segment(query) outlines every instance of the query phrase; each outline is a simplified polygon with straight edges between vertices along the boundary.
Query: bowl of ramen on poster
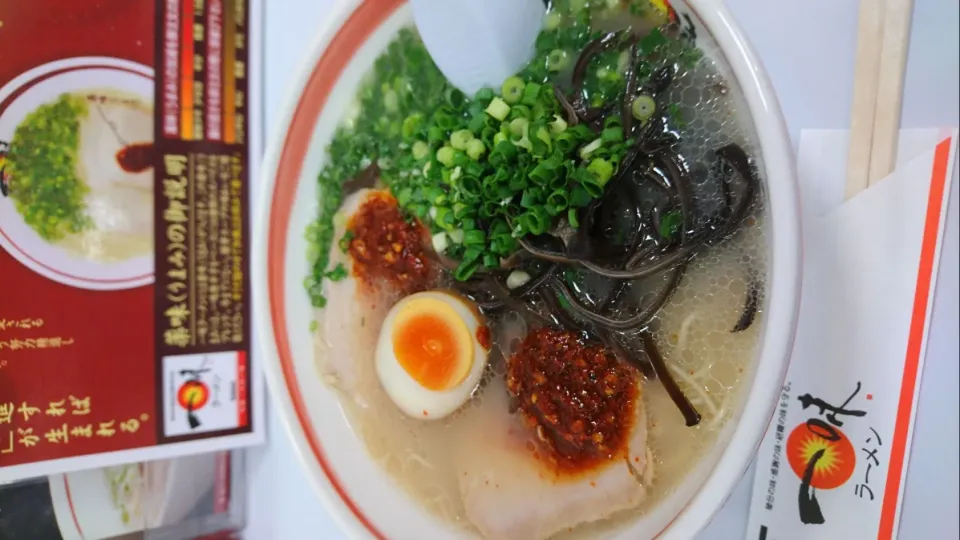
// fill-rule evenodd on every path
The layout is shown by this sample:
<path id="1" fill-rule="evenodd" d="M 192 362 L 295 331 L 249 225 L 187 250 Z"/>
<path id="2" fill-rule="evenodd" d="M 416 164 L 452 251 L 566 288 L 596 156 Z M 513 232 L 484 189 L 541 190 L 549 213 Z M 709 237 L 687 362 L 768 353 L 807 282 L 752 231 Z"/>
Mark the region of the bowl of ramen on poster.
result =
<path id="1" fill-rule="evenodd" d="M 267 153 L 254 231 L 253 293 L 263 309 L 258 325 L 269 384 L 305 471 L 344 530 L 355 538 L 691 538 L 706 525 L 742 476 L 762 437 L 779 395 L 795 328 L 800 283 L 797 190 L 787 136 L 773 91 L 757 59 L 720 2 L 557 0 L 549 4 L 526 66 L 501 84 L 467 95 L 451 85 L 432 61 L 414 27 L 412 9 L 400 0 L 367 0 L 342 3 L 320 32 Z"/>
<path id="2" fill-rule="evenodd" d="M 24 265 L 50 279 L 76 287 L 104 290 L 136 287 L 153 282 L 153 78 L 151 69 L 128 61 L 108 58 L 79 58 L 44 64 L 18 77 L 0 89 L 0 245 Z"/>

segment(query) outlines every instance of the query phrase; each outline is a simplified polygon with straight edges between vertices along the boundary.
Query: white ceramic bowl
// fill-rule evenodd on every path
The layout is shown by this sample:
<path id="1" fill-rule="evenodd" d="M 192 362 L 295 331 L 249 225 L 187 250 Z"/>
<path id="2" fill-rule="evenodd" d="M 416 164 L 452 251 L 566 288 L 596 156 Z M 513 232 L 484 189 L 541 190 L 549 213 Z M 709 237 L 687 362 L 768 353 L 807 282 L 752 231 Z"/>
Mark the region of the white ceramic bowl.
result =
<path id="1" fill-rule="evenodd" d="M 335 394 L 323 384 L 315 366 L 309 324 L 314 314 L 302 283 L 307 272 L 305 228 L 314 218 L 318 206 L 317 175 L 326 159 L 325 149 L 362 76 L 400 28 L 412 23 L 411 11 L 403 0 L 350 0 L 339 3 L 320 30 L 297 83 L 287 103 L 281 124 L 270 142 L 260 183 L 253 252 L 253 290 L 259 316 L 256 322 L 270 390 L 307 474 L 344 530 L 353 538 L 425 539 L 466 538 L 465 534 L 435 520 L 405 495 L 369 457 L 364 446 L 345 419 Z M 638 523 L 612 534 L 613 538 L 634 539 L 660 530 L 659 537 L 691 539 L 715 514 L 745 471 L 771 418 L 785 373 L 795 329 L 800 287 L 800 248 L 798 198 L 791 150 L 776 98 L 758 60 L 720 0 L 689 0 L 687 4 L 673 3 L 678 13 L 692 22 L 699 35 L 709 34 L 719 46 L 722 68 L 756 132 L 766 185 L 770 252 L 766 312 L 757 365 L 738 414 L 720 436 L 716 452 L 693 468 L 677 490 Z"/>

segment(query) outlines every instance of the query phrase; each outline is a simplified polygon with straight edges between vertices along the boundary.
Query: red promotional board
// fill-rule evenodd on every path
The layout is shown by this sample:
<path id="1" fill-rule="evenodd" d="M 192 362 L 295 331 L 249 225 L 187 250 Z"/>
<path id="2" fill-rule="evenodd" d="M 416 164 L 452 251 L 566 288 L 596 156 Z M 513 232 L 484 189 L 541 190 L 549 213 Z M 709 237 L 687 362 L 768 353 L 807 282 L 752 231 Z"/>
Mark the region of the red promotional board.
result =
<path id="1" fill-rule="evenodd" d="M 249 444 L 263 439 L 257 416 L 260 383 L 252 366 L 248 267 L 250 174 L 259 116 L 249 108 L 256 98 L 256 29 L 248 2 L 241 0 L 132 0 L 89 2 L 0 2 L 0 431 L 0 481 L 81 468 L 164 457 Z"/>

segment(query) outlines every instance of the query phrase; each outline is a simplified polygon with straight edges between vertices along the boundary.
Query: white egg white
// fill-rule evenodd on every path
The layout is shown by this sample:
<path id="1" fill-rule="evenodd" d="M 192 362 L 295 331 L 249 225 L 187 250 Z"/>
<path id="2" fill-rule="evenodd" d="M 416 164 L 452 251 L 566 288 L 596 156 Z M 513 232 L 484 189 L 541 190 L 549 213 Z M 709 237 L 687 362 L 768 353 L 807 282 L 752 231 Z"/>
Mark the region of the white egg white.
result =
<path id="1" fill-rule="evenodd" d="M 396 304 L 388 313 L 382 325 L 377 345 L 375 361 L 377 373 L 383 388 L 397 406 L 410 417 L 427 420 L 436 420 L 452 414 L 471 398 L 472 393 L 479 383 L 488 359 L 488 351 L 478 342 L 477 333 L 482 324 L 476 312 L 465 300 L 446 292 L 436 291 L 427 291 L 408 296 Z M 393 332 L 397 316 L 410 302 L 423 298 L 430 298 L 438 300 L 453 309 L 466 326 L 473 346 L 473 361 L 467 374 L 457 385 L 447 390 L 437 391 L 426 388 L 409 375 L 395 356 L 393 342 Z"/>

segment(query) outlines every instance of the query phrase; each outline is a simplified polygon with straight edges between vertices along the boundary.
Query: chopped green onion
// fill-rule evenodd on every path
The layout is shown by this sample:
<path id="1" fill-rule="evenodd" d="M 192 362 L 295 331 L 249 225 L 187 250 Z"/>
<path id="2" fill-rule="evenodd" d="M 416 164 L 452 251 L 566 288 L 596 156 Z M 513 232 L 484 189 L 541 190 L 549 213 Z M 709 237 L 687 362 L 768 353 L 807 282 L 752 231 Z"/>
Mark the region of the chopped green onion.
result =
<path id="1" fill-rule="evenodd" d="M 506 118 L 510 111 L 510 106 L 502 99 L 495 96 L 485 110 L 486 113 L 497 120 L 502 121 Z"/>
<path id="2" fill-rule="evenodd" d="M 419 113 L 414 113 L 405 118 L 401 127 L 401 133 L 404 139 L 410 140 L 413 137 L 420 126 L 423 119 L 423 115 Z"/>
<path id="3" fill-rule="evenodd" d="M 561 189 L 555 191 L 548 196 L 547 199 L 545 209 L 552 215 L 558 215 L 568 207 L 568 197 L 565 192 L 566 191 Z"/>
<path id="4" fill-rule="evenodd" d="M 336 267 L 325 274 L 325 277 L 333 281 L 340 281 L 347 277 L 348 273 L 346 269 L 342 263 L 338 263 Z"/>
<path id="5" fill-rule="evenodd" d="M 518 140 L 513 142 L 514 145 L 521 147 L 528 151 L 531 151 L 533 146 L 526 133 Z"/>
<path id="6" fill-rule="evenodd" d="M 545 233 L 549 228 L 552 220 L 550 215 L 542 207 L 535 207 L 516 218 L 521 226 L 523 232 L 535 235 L 539 235 Z"/>
<path id="7" fill-rule="evenodd" d="M 454 272 L 454 278 L 459 281 L 464 281 L 470 278 L 480 266 L 480 261 L 475 259 L 467 261 L 465 257 L 463 261 Z"/>
<path id="8" fill-rule="evenodd" d="M 431 186 L 423 189 L 423 200 L 425 200 L 431 204 L 440 204 L 446 196 L 444 190 L 437 186 Z"/>
<path id="9" fill-rule="evenodd" d="M 618 127 L 623 125 L 619 116 L 615 116 L 611 115 L 604 119 L 604 128 Z"/>
<path id="10" fill-rule="evenodd" d="M 623 131 L 622 127 L 616 126 L 615 127 L 605 128 L 601 133 L 601 139 L 605 142 L 619 142 L 623 140 Z"/>
<path id="11" fill-rule="evenodd" d="M 446 92 L 446 100 L 449 105 L 455 109 L 458 109 L 462 107 L 466 98 L 464 94 L 460 90 L 456 88 L 449 88 Z"/>
<path id="12" fill-rule="evenodd" d="M 536 138 L 542 142 L 547 146 L 547 151 L 549 152 L 552 145 L 552 141 L 549 132 L 546 127 L 540 127 L 536 133 Z"/>
<path id="13" fill-rule="evenodd" d="M 338 243 L 340 249 L 343 253 L 347 253 L 351 242 L 355 235 L 352 230 L 347 230 L 341 238 Z"/>
<path id="14" fill-rule="evenodd" d="M 511 134 L 515 140 L 526 136 L 529 124 L 529 120 L 523 117 L 514 119 L 510 123 L 510 130 Z"/>
<path id="15" fill-rule="evenodd" d="M 518 118 L 524 118 L 529 120 L 533 115 L 533 111 L 529 106 L 522 104 L 515 104 L 511 109 L 510 115 L 508 117 L 509 121 Z"/>
<path id="16" fill-rule="evenodd" d="M 487 125 L 488 119 L 487 115 L 481 111 L 472 118 L 468 124 L 467 127 L 470 132 L 477 133 L 481 132 Z"/>
<path id="17" fill-rule="evenodd" d="M 683 117 L 682 111 L 677 103 L 673 103 L 668 106 L 668 113 L 670 120 L 675 123 L 678 127 L 682 128 L 686 127 L 687 123 Z"/>
<path id="18" fill-rule="evenodd" d="M 345 227 L 347 223 L 348 219 L 346 215 L 342 212 L 335 212 L 332 222 L 335 227 Z"/>
<path id="19" fill-rule="evenodd" d="M 531 277 L 528 273 L 522 270 L 515 270 L 509 274 L 506 280 L 506 285 L 508 289 L 515 289 L 525 284 L 530 281 Z"/>
<path id="20" fill-rule="evenodd" d="M 465 249 L 462 259 L 465 262 L 473 261 L 477 259 L 481 256 L 483 252 L 481 248 L 474 246 L 470 246 Z"/>
<path id="21" fill-rule="evenodd" d="M 557 29 L 563 21 L 561 14 L 555 11 L 551 11 L 548 15 L 545 22 L 545 27 L 548 31 Z"/>
<path id="22" fill-rule="evenodd" d="M 427 131 L 428 141 L 432 144 L 441 142 L 445 139 L 445 135 L 444 130 L 437 126 L 430 126 Z"/>
<path id="23" fill-rule="evenodd" d="M 388 90 L 388 91 L 384 93 L 383 99 L 383 103 L 385 108 L 388 112 L 393 112 L 397 111 L 398 107 L 398 97 L 396 92 L 392 90 Z"/>
<path id="24" fill-rule="evenodd" d="M 577 141 L 576 136 L 572 133 L 572 129 L 568 129 L 557 135 L 554 141 L 555 147 L 556 148 L 565 155 L 576 146 Z"/>
<path id="25" fill-rule="evenodd" d="M 571 192 L 569 198 L 569 204 L 573 207 L 582 207 L 586 206 L 590 203 L 591 197 L 589 193 L 581 186 L 576 186 Z"/>
<path id="26" fill-rule="evenodd" d="M 641 95 L 634 99 L 631 105 L 631 110 L 634 117 L 639 120 L 644 121 L 650 119 L 656 111 L 656 102 L 650 95 Z"/>
<path id="27" fill-rule="evenodd" d="M 514 104 L 520 101 L 524 94 L 524 89 L 526 85 L 523 80 L 518 77 L 514 76 L 505 80 L 501 88 L 501 95 L 504 101 L 509 104 Z"/>
<path id="28" fill-rule="evenodd" d="M 482 140 L 477 139 L 473 139 L 467 142 L 466 148 L 466 152 L 469 157 L 474 161 L 478 161 L 486 151 L 486 148 Z"/>
<path id="29" fill-rule="evenodd" d="M 531 188 L 524 191 L 521 197 L 520 206 L 524 208 L 531 208 L 537 206 L 539 203 L 540 196 L 543 191 L 539 188 Z"/>
<path id="30" fill-rule="evenodd" d="M 572 228 L 576 229 L 579 228 L 579 221 L 576 209 L 574 208 L 568 208 L 567 218 L 568 222 Z"/>
<path id="31" fill-rule="evenodd" d="M 430 149 L 428 144 L 422 141 L 416 141 L 411 148 L 411 152 L 414 158 L 419 161 L 425 158 L 429 153 Z"/>
<path id="32" fill-rule="evenodd" d="M 555 116 L 554 121 L 550 123 L 551 128 L 552 132 L 556 135 L 564 132 L 567 128 L 568 124 L 564 119 L 559 116 Z"/>
<path id="33" fill-rule="evenodd" d="M 463 244 L 465 235 L 464 231 L 461 229 L 456 229 L 449 232 L 450 241 L 451 239 L 455 243 L 459 244 Z"/>
<path id="34" fill-rule="evenodd" d="M 407 187 L 399 190 L 396 196 L 399 207 L 405 208 L 407 207 L 412 197 L 413 192 L 411 188 Z"/>
<path id="35" fill-rule="evenodd" d="M 447 250 L 448 244 L 447 233 L 441 231 L 433 235 L 431 239 L 434 250 L 438 253 L 442 253 Z"/>
<path id="36" fill-rule="evenodd" d="M 521 101 L 523 104 L 531 107 L 537 104 L 541 89 L 541 85 L 531 82 L 525 85 L 522 96 Z"/>
<path id="37" fill-rule="evenodd" d="M 665 35 L 661 32 L 659 28 L 653 28 L 639 43 L 639 47 L 640 51 L 643 56 L 648 56 L 655 52 L 656 49 L 668 41 Z"/>
<path id="38" fill-rule="evenodd" d="M 464 245 L 470 246 L 475 245 L 484 245 L 486 242 L 486 235 L 484 231 L 478 229 L 474 229 L 465 232 L 463 241 Z"/>
<path id="39" fill-rule="evenodd" d="M 609 181 L 613 174 L 614 170 L 612 164 L 608 161 L 602 158 L 596 158 L 591 161 L 587 167 L 587 170 L 591 172 L 596 176 L 598 184 L 602 188 Z"/>
<path id="40" fill-rule="evenodd" d="M 683 219 L 682 212 L 675 210 L 665 214 L 661 219 L 658 231 L 661 237 L 668 240 L 675 238 L 681 230 Z"/>
<path id="41" fill-rule="evenodd" d="M 579 154 L 582 159 L 586 159 L 591 154 L 600 148 L 603 142 L 602 138 L 597 138 L 590 143 L 586 145 L 579 150 Z"/>
<path id="42" fill-rule="evenodd" d="M 492 89 L 488 88 L 483 88 L 478 90 L 475 96 L 475 100 L 483 102 L 488 102 L 494 98 L 494 93 Z"/>
<path id="43" fill-rule="evenodd" d="M 465 150 L 468 142 L 474 139 L 474 135 L 468 130 L 464 129 L 453 132 L 450 137 L 450 146 L 457 150 Z"/>
<path id="44" fill-rule="evenodd" d="M 546 64 L 549 71 L 556 72 L 562 71 L 564 69 L 569 65 L 569 57 L 567 51 L 560 49 L 555 49 L 548 55 Z"/>
<path id="45" fill-rule="evenodd" d="M 454 155 L 454 149 L 449 146 L 444 146 L 437 151 L 436 156 L 437 161 L 447 167 L 451 167 L 453 165 Z"/>

